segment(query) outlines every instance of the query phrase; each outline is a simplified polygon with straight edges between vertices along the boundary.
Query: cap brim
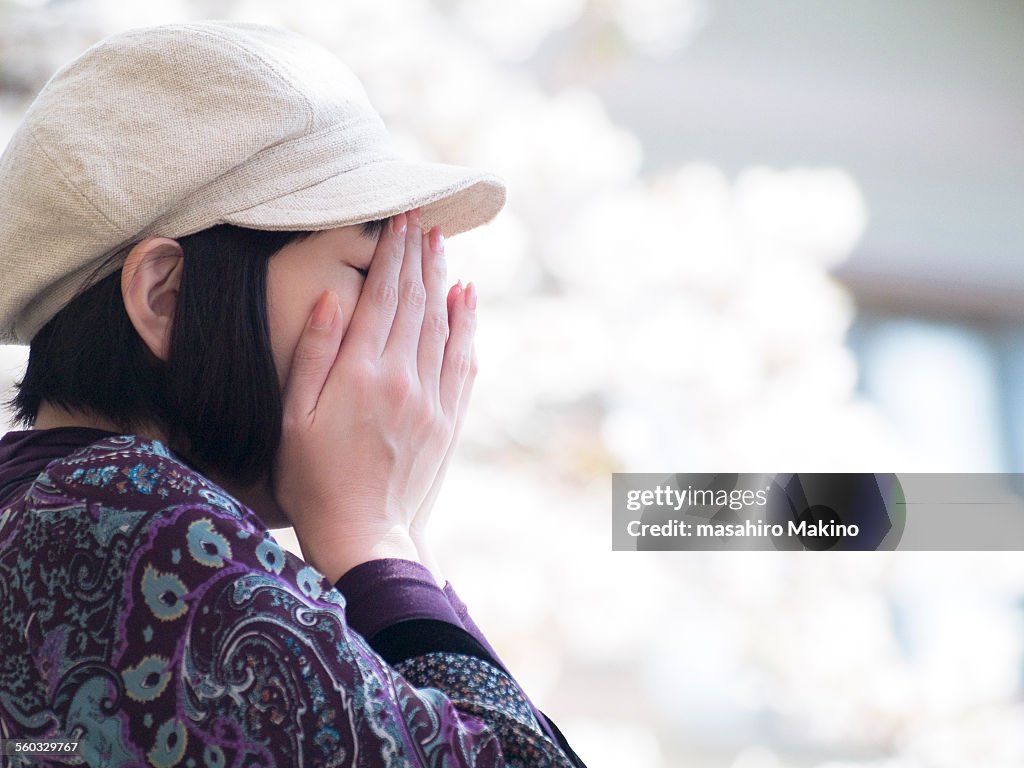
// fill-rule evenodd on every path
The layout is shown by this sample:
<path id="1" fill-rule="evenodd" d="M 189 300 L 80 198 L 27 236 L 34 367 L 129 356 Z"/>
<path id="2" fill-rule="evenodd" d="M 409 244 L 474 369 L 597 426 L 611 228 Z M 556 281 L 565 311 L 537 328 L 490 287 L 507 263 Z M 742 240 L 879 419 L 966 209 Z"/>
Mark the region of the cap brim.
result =
<path id="1" fill-rule="evenodd" d="M 503 182 L 496 176 L 466 167 L 436 163 L 384 160 L 338 174 L 316 184 L 269 201 L 222 216 L 225 223 L 262 230 L 323 230 L 385 218 L 417 207 L 421 208 L 424 229 L 439 225 L 445 236 L 452 236 L 484 224 L 494 218 L 504 205 L 506 192 Z"/>

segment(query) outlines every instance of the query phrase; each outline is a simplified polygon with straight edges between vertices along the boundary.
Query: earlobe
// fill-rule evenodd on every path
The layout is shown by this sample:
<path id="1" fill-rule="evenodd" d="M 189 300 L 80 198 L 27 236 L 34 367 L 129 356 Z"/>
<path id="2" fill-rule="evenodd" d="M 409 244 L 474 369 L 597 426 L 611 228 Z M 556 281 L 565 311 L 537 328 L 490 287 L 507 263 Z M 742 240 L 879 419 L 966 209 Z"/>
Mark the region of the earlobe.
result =
<path id="1" fill-rule="evenodd" d="M 147 238 L 132 248 L 122 269 L 121 282 L 122 295 L 127 314 L 140 337 L 154 355 L 162 361 L 167 359 L 174 316 L 183 268 L 183 252 L 178 242 L 168 238 Z"/>

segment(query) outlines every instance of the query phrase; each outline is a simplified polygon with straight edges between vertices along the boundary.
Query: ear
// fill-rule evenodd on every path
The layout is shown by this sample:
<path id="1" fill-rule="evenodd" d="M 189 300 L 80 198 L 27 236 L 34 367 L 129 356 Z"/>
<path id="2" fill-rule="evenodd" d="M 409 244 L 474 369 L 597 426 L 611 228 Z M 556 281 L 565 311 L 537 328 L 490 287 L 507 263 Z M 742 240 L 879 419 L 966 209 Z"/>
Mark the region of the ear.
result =
<path id="1" fill-rule="evenodd" d="M 171 332 L 183 268 L 183 252 L 178 242 L 172 239 L 159 237 L 145 239 L 132 248 L 126 259 L 121 275 L 121 288 L 124 304 L 131 322 L 142 339 L 152 353 L 161 360 L 166 361 L 168 355 Z"/>

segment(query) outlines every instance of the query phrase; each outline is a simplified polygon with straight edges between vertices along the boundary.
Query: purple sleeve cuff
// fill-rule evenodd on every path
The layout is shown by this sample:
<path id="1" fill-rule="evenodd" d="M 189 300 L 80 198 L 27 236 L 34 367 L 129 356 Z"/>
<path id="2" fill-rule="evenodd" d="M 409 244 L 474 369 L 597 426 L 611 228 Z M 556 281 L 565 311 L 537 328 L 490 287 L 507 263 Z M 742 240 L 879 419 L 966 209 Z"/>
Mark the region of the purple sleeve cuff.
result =
<path id="1" fill-rule="evenodd" d="M 349 626 L 368 640 L 382 630 L 397 623 L 413 619 L 431 619 L 452 624 L 458 627 L 464 626 L 446 595 L 436 584 L 430 571 L 419 563 L 401 559 L 379 559 L 363 563 L 349 570 L 336 582 L 336 586 L 346 599 L 346 618 Z"/>
<path id="2" fill-rule="evenodd" d="M 470 634 L 501 668 L 507 669 L 470 616 L 468 610 L 449 582 L 442 591 L 437 585 L 429 569 L 416 562 L 400 559 L 378 559 L 361 564 L 348 571 L 334 584 L 346 599 L 346 619 L 350 627 L 369 641 L 382 630 L 408 620 L 427 619 L 448 623 Z M 557 741 L 547 718 L 526 698 L 545 734 Z"/>

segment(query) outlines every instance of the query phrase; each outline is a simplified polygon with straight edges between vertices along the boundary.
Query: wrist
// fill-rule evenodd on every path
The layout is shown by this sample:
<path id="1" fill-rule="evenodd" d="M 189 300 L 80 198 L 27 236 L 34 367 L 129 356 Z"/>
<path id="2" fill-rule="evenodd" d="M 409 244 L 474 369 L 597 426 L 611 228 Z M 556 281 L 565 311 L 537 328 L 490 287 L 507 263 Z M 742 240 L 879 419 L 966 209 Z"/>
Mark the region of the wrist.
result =
<path id="1" fill-rule="evenodd" d="M 308 542 L 298 535 L 304 558 L 333 583 L 354 567 L 373 560 L 390 559 L 406 560 L 423 564 L 418 550 L 409 533 L 399 527 L 377 533 L 370 533 L 329 538 L 322 537 Z"/>

